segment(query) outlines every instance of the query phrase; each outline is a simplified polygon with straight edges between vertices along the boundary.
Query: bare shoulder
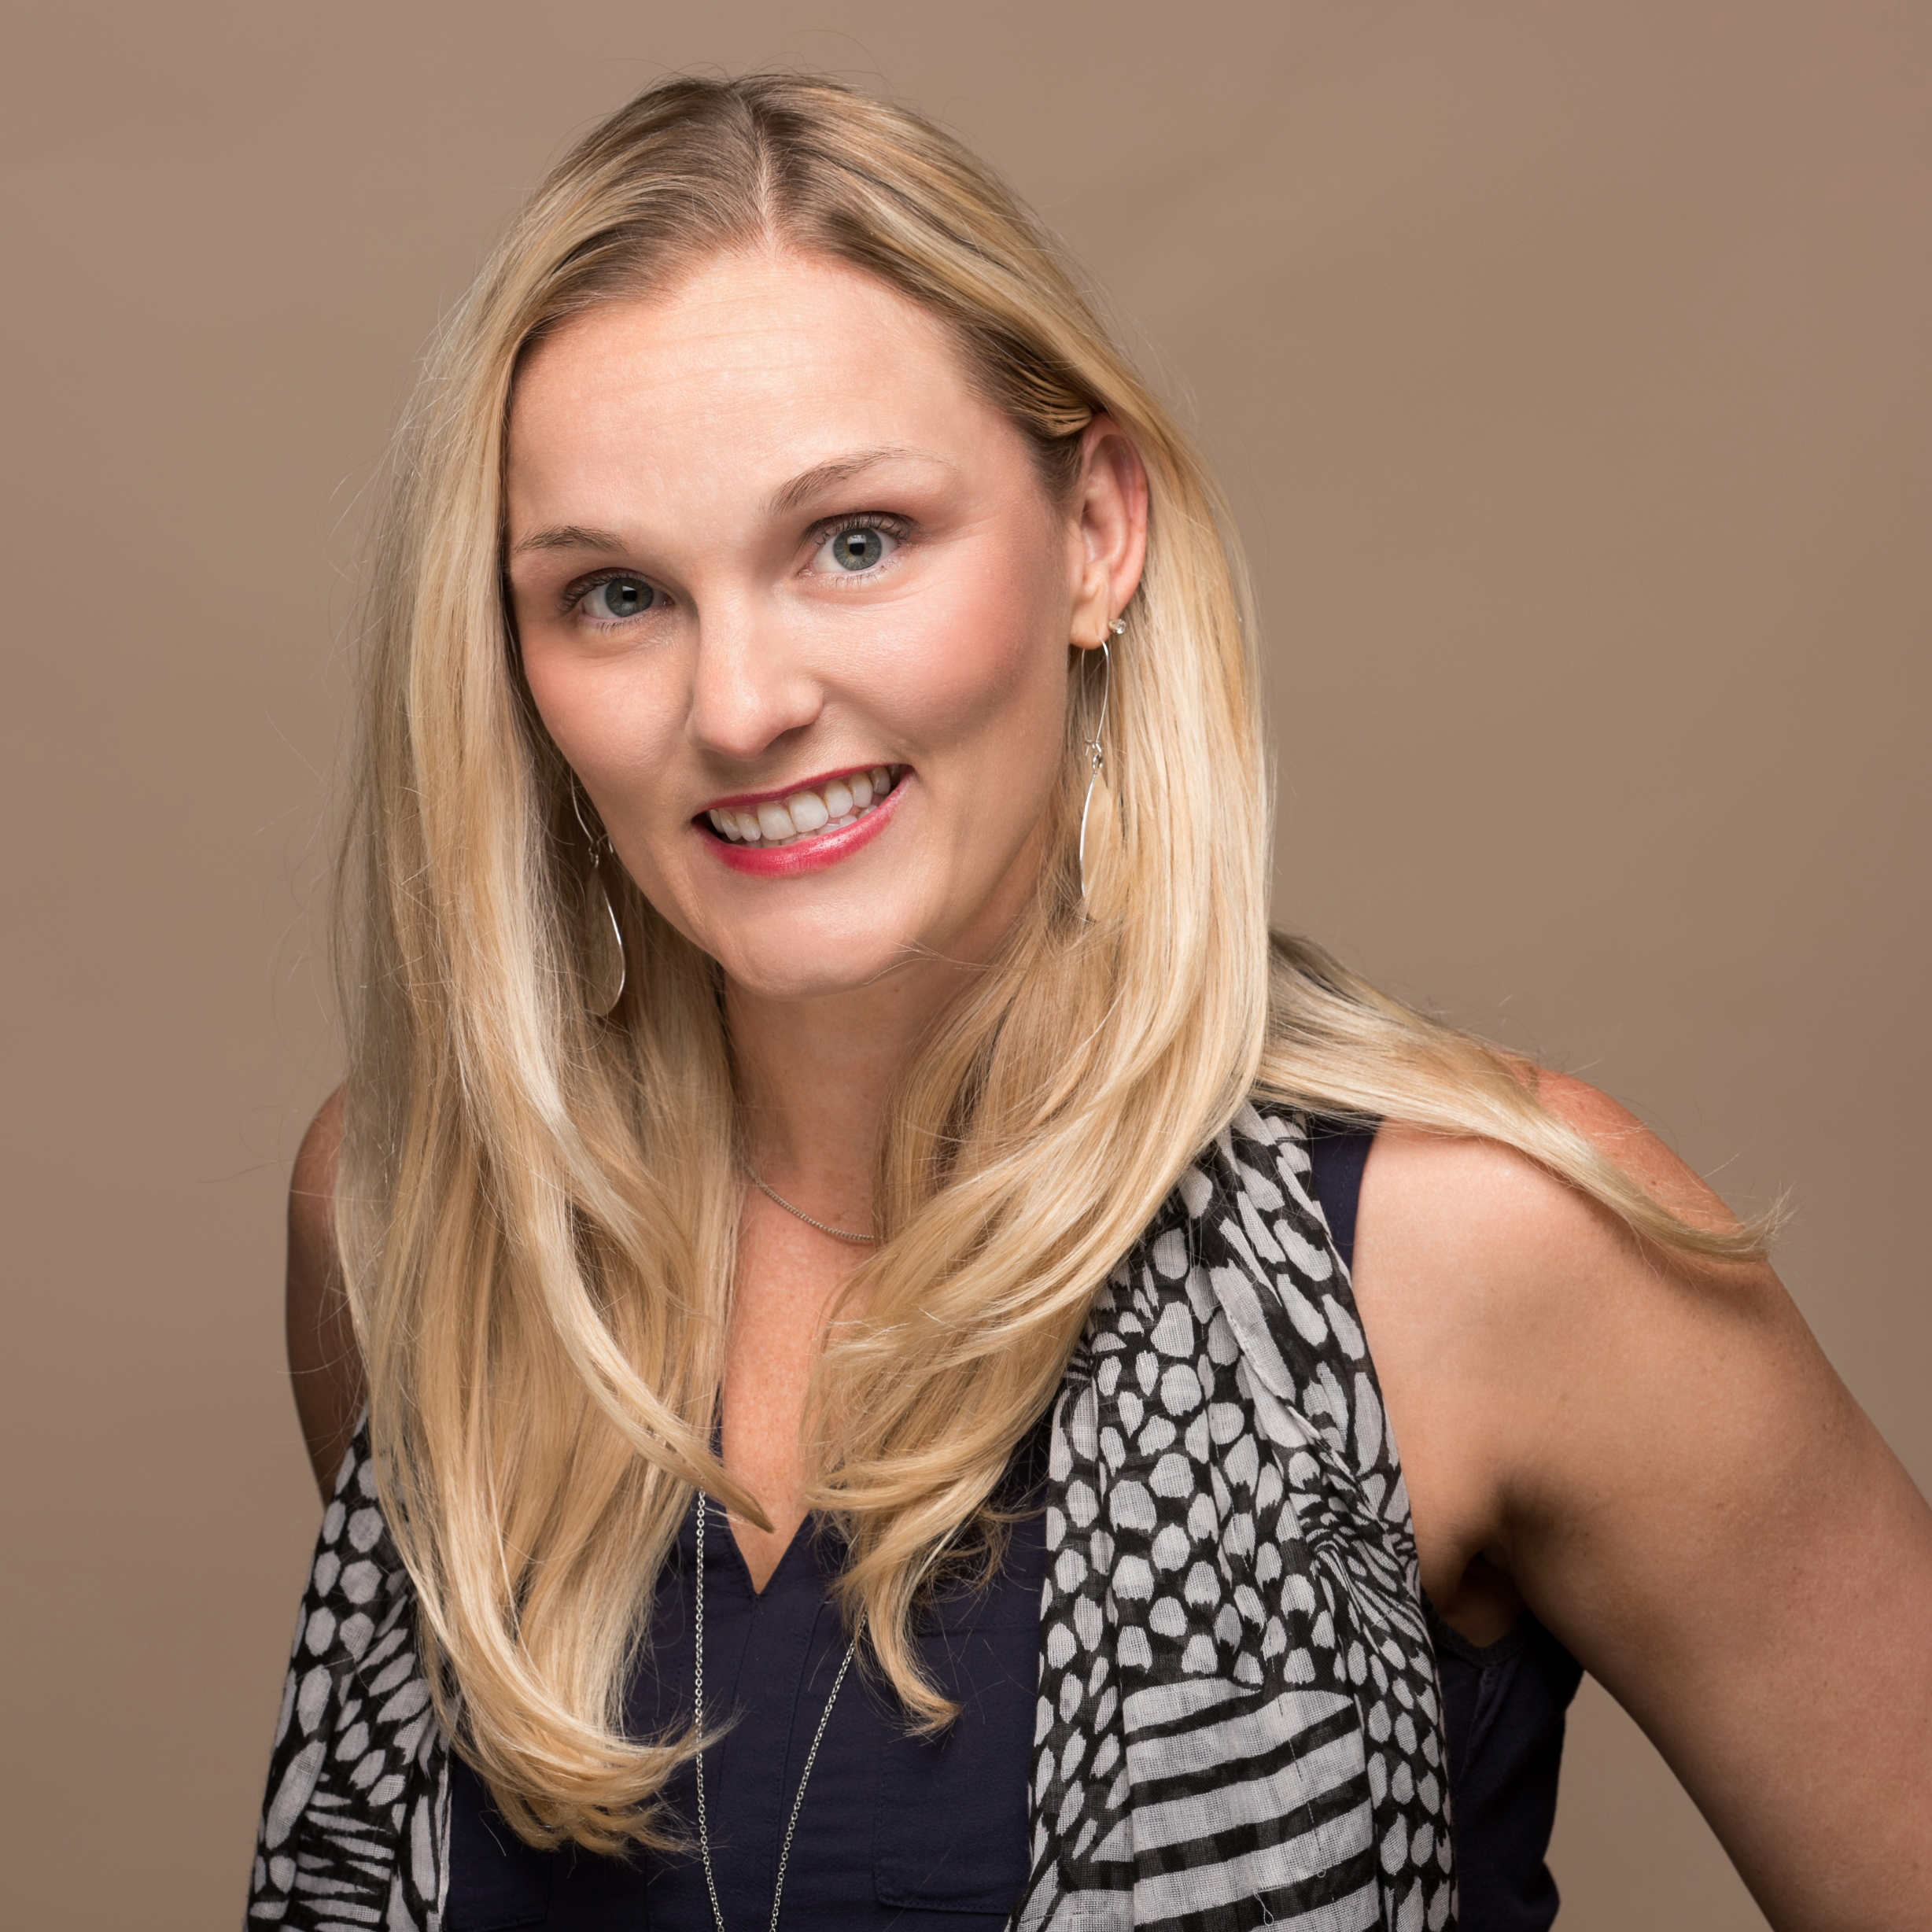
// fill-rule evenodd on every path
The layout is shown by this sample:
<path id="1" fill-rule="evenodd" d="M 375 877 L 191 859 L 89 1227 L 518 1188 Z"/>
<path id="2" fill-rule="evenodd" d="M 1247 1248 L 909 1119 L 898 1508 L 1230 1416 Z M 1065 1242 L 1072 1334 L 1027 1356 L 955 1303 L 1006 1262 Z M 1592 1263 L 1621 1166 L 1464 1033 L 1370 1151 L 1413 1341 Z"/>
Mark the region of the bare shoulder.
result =
<path id="1" fill-rule="evenodd" d="M 364 1397 L 361 1366 L 344 1289 L 334 1228 L 334 1208 L 337 1160 L 342 1131 L 344 1095 L 339 1088 L 323 1104 L 304 1135 L 294 1164 L 289 1195 L 286 1300 L 286 1344 L 297 1410 L 317 1483 L 326 1499 L 352 1437 Z"/>
<path id="2" fill-rule="evenodd" d="M 1775 1924 L 1879 1926 L 1932 1923 L 1932 1815 L 1908 1819 L 1886 1794 L 1919 1786 L 1932 1772 L 1932 1514 L 1831 1367 L 1768 1265 L 1707 1261 L 1642 1240 L 1615 1214 L 1509 1148 L 1390 1126 L 1378 1137 L 1364 1177 L 1356 1243 L 1355 1292 L 1407 1475 L 1426 1587 L 1445 1608 L 1484 1576 L 1532 1607 L 1648 1731 L 1704 1809 Z M 1721 1226 L 1728 1212 L 1702 1180 L 1620 1105 L 1580 1082 L 1546 1075 L 1540 1096 L 1625 1173 L 1685 1219 Z"/>
<path id="3" fill-rule="evenodd" d="M 1647 1335 L 1665 1354 L 1692 1342 L 1704 1323 L 1742 1327 L 1770 1348 L 1812 1353 L 1802 1321 L 1767 1265 L 1701 1261 L 1640 1240 L 1617 1215 L 1516 1150 L 1488 1139 L 1452 1137 L 1391 1123 L 1377 1135 L 1363 1179 L 1356 1274 L 1366 1317 L 1384 1335 L 1377 1357 L 1397 1362 L 1413 1355 L 1466 1374 L 1521 1388 L 1525 1378 L 1587 1372 L 1593 1381 L 1664 1365 L 1645 1344 Z M 1735 1219 L 1713 1190 L 1626 1108 L 1580 1080 L 1545 1073 L 1538 1093 L 1549 1110 L 1586 1135 L 1614 1165 L 1686 1221 L 1710 1228 L 1735 1227 Z M 1592 1352 L 1617 1338 L 1617 1361 L 1606 1364 Z"/>
<path id="4" fill-rule="evenodd" d="M 323 1103 L 304 1134 L 292 1170 L 289 1205 L 290 1256 L 315 1266 L 333 1266 L 335 1249 L 333 1214 L 336 1173 L 343 1128 L 345 1092 L 338 1087 Z"/>
<path id="5" fill-rule="evenodd" d="M 1378 1134 L 1363 1179 L 1356 1248 L 1355 1291 L 1407 1467 L 1429 1586 L 1442 1605 L 1454 1602 L 1466 1565 L 1479 1557 L 1532 1592 L 1538 1582 L 1523 1534 L 1526 1525 L 1580 1506 L 1592 1482 L 1618 1482 L 1632 1455 L 1655 1467 L 1660 1446 L 1705 1430 L 1725 1410 L 1768 1418 L 1800 1407 L 1812 1418 L 1856 1413 L 1768 1265 L 1704 1261 L 1643 1241 L 1614 1213 L 1515 1150 L 1487 1139 L 1451 1137 L 1392 1123 Z M 1728 1209 L 1705 1182 L 1624 1107 L 1581 1081 L 1544 1074 L 1539 1097 L 1631 1178 L 1686 1219 L 1713 1227 L 1735 1225 Z"/>

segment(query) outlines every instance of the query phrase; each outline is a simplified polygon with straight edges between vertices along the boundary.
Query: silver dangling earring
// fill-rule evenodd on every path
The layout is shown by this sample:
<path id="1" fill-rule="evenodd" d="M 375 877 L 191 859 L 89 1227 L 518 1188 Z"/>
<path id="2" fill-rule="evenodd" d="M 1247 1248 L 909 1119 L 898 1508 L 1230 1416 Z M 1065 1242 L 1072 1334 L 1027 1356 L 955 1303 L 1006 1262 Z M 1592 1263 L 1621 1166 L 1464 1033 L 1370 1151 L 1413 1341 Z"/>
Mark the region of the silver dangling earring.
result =
<path id="1" fill-rule="evenodd" d="M 1101 706 L 1092 736 L 1086 743 L 1090 776 L 1083 803 L 1079 831 L 1078 857 L 1082 901 L 1084 909 L 1088 901 L 1087 877 L 1085 857 L 1089 818 L 1094 789 L 1104 769 L 1104 733 L 1110 692 L 1112 660 L 1108 639 L 1119 640 L 1126 629 L 1124 620 L 1117 618 L 1110 621 L 1100 644 L 1103 659 L 1103 688 Z"/>
<path id="2" fill-rule="evenodd" d="M 613 850 L 607 832 L 593 834 L 584 819 L 577 783 L 573 775 L 570 783 L 573 809 L 589 848 L 592 873 L 586 884 L 583 910 L 587 955 L 585 986 L 587 1010 L 600 1019 L 609 1015 L 622 994 L 627 979 L 627 956 L 611 900 L 600 872 L 601 857 Z"/>

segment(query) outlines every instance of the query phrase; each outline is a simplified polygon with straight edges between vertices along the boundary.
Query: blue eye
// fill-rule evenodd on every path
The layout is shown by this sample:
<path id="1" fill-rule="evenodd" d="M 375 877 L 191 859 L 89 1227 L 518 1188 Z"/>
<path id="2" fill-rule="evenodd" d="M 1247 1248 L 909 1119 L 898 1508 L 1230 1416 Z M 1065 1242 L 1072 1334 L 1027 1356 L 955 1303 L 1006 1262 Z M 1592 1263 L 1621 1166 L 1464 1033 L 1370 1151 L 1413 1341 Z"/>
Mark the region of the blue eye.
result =
<path id="1" fill-rule="evenodd" d="M 595 619 L 619 621 L 632 618 L 654 607 L 660 597 L 655 588 L 640 578 L 619 575 L 593 585 L 583 599 L 583 609 Z"/>
<path id="2" fill-rule="evenodd" d="M 897 548 L 899 540 L 890 532 L 872 525 L 848 526 L 833 533 L 822 546 L 820 555 L 838 570 L 850 574 L 873 569 Z"/>

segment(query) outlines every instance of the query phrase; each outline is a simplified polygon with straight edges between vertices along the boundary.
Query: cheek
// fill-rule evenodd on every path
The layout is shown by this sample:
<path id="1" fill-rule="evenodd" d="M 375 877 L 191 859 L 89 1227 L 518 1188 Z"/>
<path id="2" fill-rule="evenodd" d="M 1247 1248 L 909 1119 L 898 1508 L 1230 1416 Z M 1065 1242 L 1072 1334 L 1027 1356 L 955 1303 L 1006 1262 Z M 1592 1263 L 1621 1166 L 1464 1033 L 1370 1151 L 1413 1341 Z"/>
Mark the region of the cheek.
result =
<path id="1" fill-rule="evenodd" d="M 574 763 L 571 751 L 588 709 L 579 688 L 581 680 L 573 677 L 561 656 L 525 646 L 522 662 L 523 675 L 543 726 L 566 758 Z"/>
<path id="2" fill-rule="evenodd" d="M 656 699 L 647 678 L 640 678 L 635 662 L 590 658 L 567 650 L 546 651 L 540 647 L 525 651 L 523 671 L 540 718 L 554 744 L 588 791 L 614 837 L 622 823 L 649 810 L 650 776 L 665 767 L 662 740 L 671 727 L 666 706 Z"/>
<path id="3" fill-rule="evenodd" d="M 627 675 L 567 651 L 549 654 L 527 653 L 524 673 L 543 727 L 588 797 L 621 869 L 649 903 L 688 940 L 703 947 L 708 940 L 673 858 L 676 835 L 685 829 L 681 817 L 667 824 L 662 785 L 653 780 L 666 769 L 661 718 L 632 668 Z"/>
<path id="4" fill-rule="evenodd" d="M 881 688 L 891 688 L 915 761 L 966 750 L 1008 769 L 1050 764 L 1057 754 L 1066 691 L 1067 623 L 1052 558 L 1023 555 L 1010 566 L 987 571 L 959 585 L 920 636 L 904 640 L 890 666 L 880 665 Z"/>

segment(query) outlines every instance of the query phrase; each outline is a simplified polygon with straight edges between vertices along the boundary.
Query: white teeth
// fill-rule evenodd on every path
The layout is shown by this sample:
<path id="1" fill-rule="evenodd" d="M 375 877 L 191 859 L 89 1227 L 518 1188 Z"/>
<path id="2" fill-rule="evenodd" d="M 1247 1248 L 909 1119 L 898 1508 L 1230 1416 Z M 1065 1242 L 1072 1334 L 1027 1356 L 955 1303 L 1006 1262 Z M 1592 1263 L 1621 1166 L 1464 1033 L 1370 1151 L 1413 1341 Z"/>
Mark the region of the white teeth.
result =
<path id="1" fill-rule="evenodd" d="M 868 811 L 894 787 L 894 768 L 883 765 L 829 781 L 819 790 L 801 790 L 780 801 L 768 801 L 752 808 L 722 806 L 709 809 L 706 816 L 720 835 L 738 842 L 776 846 L 828 830 L 842 830 Z"/>
<path id="2" fill-rule="evenodd" d="M 806 790 L 791 795 L 784 801 L 786 809 L 797 832 L 809 835 L 822 828 L 832 814 L 828 809 L 827 803 L 816 793 Z"/>

